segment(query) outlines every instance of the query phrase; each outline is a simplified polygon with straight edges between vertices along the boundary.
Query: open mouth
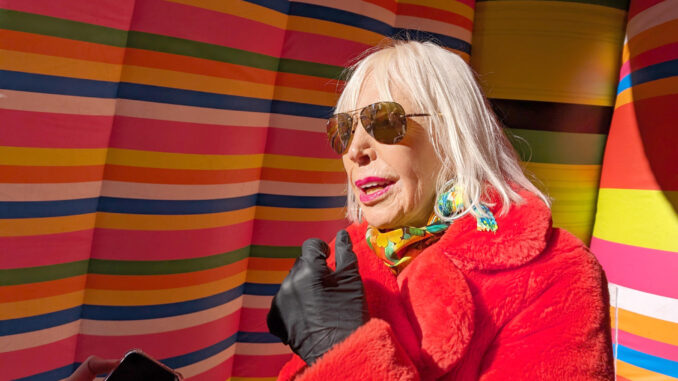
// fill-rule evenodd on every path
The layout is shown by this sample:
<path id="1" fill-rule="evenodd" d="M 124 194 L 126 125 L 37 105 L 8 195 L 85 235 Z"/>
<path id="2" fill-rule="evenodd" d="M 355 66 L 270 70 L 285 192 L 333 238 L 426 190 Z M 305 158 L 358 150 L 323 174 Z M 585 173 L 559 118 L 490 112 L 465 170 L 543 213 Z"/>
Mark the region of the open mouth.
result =
<path id="1" fill-rule="evenodd" d="M 377 177 L 368 177 L 356 181 L 355 184 L 361 191 L 359 197 L 362 203 L 366 203 L 375 200 L 380 196 L 386 193 L 391 186 L 395 183 L 395 181 L 383 178 Z"/>

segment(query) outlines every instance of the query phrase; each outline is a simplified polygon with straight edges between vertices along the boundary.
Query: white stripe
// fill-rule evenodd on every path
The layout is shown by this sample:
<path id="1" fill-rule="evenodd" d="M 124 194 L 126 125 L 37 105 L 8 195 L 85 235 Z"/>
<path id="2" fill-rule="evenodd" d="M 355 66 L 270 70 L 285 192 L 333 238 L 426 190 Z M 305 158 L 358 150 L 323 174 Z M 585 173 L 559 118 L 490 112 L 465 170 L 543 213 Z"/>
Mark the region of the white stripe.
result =
<path id="1" fill-rule="evenodd" d="M 653 318 L 668 321 L 674 323 L 678 323 L 678 299 L 651 294 L 611 283 L 609 283 L 610 299 L 610 305 L 639 314 Z"/>
<path id="2" fill-rule="evenodd" d="M 664 23 L 678 19 L 678 0 L 665 0 L 641 12 L 635 16 L 628 22 L 627 31 L 628 39 L 631 39 L 642 32 Z"/>
<path id="3" fill-rule="evenodd" d="M 256 355 L 260 356 L 275 355 L 291 354 L 292 353 L 289 347 L 281 343 L 248 343 L 238 342 L 236 344 L 235 353 L 239 355 Z"/>
<path id="4" fill-rule="evenodd" d="M 254 308 L 269 309 L 273 298 L 273 296 L 268 296 L 248 295 L 244 295 L 242 307 L 247 308 Z"/>

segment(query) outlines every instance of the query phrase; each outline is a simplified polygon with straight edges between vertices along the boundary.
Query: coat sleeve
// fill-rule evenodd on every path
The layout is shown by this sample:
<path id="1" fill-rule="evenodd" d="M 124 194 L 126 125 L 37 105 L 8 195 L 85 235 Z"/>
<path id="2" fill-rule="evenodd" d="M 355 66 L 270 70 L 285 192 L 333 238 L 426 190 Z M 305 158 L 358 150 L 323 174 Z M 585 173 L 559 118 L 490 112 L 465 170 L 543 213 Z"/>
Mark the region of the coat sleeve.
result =
<path id="1" fill-rule="evenodd" d="M 614 380 L 614 375 L 610 329 L 609 296 L 605 275 L 600 265 L 589 251 L 582 246 L 569 253 L 562 253 L 558 267 L 551 267 L 549 272 L 533 272 L 528 283 L 534 285 L 542 283 L 543 279 L 550 279 L 545 286 L 535 286 L 536 291 L 529 301 L 501 330 L 486 353 L 481 364 L 479 381 L 508 380 Z"/>
<path id="2" fill-rule="evenodd" d="M 380 380 L 384 381 L 407 380 L 419 380 L 419 376 L 416 368 L 396 338 L 390 326 L 383 320 L 372 318 L 342 342 L 336 345 L 326 353 L 311 366 L 306 366 L 305 362 L 296 355 L 284 366 L 279 375 L 278 380 L 285 381 L 289 380 L 300 381 L 323 381 L 339 379 Z"/>

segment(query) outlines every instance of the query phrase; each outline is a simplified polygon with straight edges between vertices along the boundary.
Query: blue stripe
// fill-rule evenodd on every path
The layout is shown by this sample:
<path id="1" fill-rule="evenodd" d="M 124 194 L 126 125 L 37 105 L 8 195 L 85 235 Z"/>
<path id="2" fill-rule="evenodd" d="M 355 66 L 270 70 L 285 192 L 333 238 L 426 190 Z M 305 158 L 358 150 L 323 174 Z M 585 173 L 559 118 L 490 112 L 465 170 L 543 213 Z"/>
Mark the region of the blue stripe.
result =
<path id="1" fill-rule="evenodd" d="M 21 378 L 15 379 L 17 381 L 51 381 L 56 380 L 63 379 L 69 376 L 81 363 L 72 364 L 44 372 Z M 33 359 L 38 363 L 39 359 Z"/>
<path id="2" fill-rule="evenodd" d="M 632 349 L 622 345 L 618 345 L 618 358 L 623 361 L 633 365 L 639 367 L 658 373 L 678 378 L 678 362 L 651 355 Z"/>
<path id="3" fill-rule="evenodd" d="M 113 82 L 84 79 L 53 76 L 12 71 L 0 70 L 0 88 L 12 90 L 68 95 L 104 98 L 113 98 L 117 95 L 118 82 Z"/>
<path id="4" fill-rule="evenodd" d="M 342 196 L 324 196 L 320 197 L 304 196 L 293 196 L 266 194 L 255 194 L 239 197 L 208 200 L 154 200 L 107 197 L 52 201 L 38 201 L 0 202 L 0 218 L 32 218 L 74 215 L 98 212 L 153 215 L 176 215 L 218 213 L 243 209 L 257 205 L 264 206 L 286 208 L 329 208 L 344 207 L 346 198 Z"/>
<path id="5" fill-rule="evenodd" d="M 182 355 L 160 360 L 161 362 L 174 369 L 190 365 L 213 356 L 225 350 L 236 342 L 237 333 L 217 343 L 202 349 Z"/>
<path id="6" fill-rule="evenodd" d="M 245 343 L 276 343 L 281 342 L 279 338 L 267 332 L 244 332 L 240 331 L 242 332 L 238 332 L 237 341 Z"/>
<path id="7" fill-rule="evenodd" d="M 278 291 L 281 285 L 277 284 L 269 284 L 249 283 L 245 283 L 244 293 L 249 295 L 270 296 L 275 295 Z"/>
<path id="8" fill-rule="evenodd" d="M 285 14 L 288 12 L 291 3 L 287 0 L 244 0 L 247 2 L 262 6 Z"/>
<path id="9" fill-rule="evenodd" d="M 259 112 L 268 112 L 318 118 L 324 118 L 331 114 L 332 107 L 294 102 L 281 101 L 204 92 L 122 82 L 118 83 L 83 79 L 62 77 L 0 70 L 0 88 L 14 90 L 80 96 L 106 98 L 118 98 L 220 109 L 228 109 Z"/>
<path id="10" fill-rule="evenodd" d="M 230 290 L 212 296 L 183 302 L 154 305 L 130 306 L 109 306 L 83 305 L 82 318 L 96 320 L 134 320 L 151 319 L 175 316 L 191 313 L 204 310 L 224 304 L 242 295 L 244 287 L 241 285 Z"/>
<path id="11" fill-rule="evenodd" d="M 678 76 L 678 59 L 675 60 L 667 61 L 636 70 L 627 75 L 621 79 L 618 85 L 617 94 L 633 86 L 648 82 L 655 80 L 666 78 L 674 76 Z"/>
<path id="12" fill-rule="evenodd" d="M 78 320 L 80 318 L 82 307 L 80 306 L 68 309 L 35 316 L 4 320 L 0 320 L 0 336 L 3 336 L 17 334 L 49 328 L 65 324 Z"/>

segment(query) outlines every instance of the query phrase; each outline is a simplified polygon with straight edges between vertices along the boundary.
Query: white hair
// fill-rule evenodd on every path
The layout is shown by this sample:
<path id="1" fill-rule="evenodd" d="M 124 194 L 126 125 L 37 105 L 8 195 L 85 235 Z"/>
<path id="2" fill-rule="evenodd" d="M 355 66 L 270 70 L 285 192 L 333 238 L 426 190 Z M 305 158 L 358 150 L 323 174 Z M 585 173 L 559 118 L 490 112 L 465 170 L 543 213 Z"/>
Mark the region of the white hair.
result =
<path id="1" fill-rule="evenodd" d="M 481 203 L 488 205 L 487 191 L 491 188 L 495 190 L 504 205 L 498 215 L 505 215 L 512 204 L 519 204 L 523 201 L 514 188 L 523 188 L 537 195 L 549 206 L 551 201 L 526 176 L 521 167 L 518 157 L 475 79 L 473 71 L 461 57 L 432 42 L 407 41 L 387 39 L 384 43 L 362 54 L 358 62 L 346 69 L 350 76 L 336 106 L 337 113 L 356 109 L 359 94 L 366 80 L 372 81 L 382 101 L 397 101 L 392 98 L 391 91 L 396 87 L 409 96 L 416 110 L 404 110 L 409 113 L 427 113 L 431 115 L 423 124 L 442 164 L 436 180 L 436 198 L 443 192 L 448 191 L 451 181 L 462 191 L 464 204 L 476 214 L 471 206 Z M 347 197 L 347 217 L 352 223 L 360 220 L 360 209 L 349 183 Z"/>

